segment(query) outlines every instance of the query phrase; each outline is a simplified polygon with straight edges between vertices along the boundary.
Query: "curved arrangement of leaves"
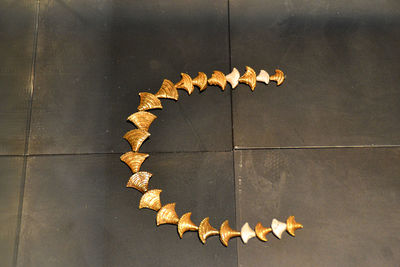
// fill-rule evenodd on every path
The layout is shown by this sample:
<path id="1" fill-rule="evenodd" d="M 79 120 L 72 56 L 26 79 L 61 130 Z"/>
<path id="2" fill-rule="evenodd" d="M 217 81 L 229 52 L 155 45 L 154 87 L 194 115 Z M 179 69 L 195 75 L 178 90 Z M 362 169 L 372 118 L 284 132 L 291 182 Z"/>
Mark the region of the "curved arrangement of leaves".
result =
<path id="1" fill-rule="evenodd" d="M 164 80 L 159 91 L 155 94 L 144 92 L 139 93 L 140 101 L 137 112 L 129 116 L 128 120 L 132 122 L 137 128 L 127 132 L 124 136 L 131 146 L 132 150 L 122 155 L 120 159 L 129 166 L 133 173 L 126 186 L 131 188 L 135 188 L 143 194 L 140 200 L 139 209 L 146 208 L 153 210 L 157 212 L 156 221 L 157 226 L 164 224 L 171 224 L 176 225 L 180 239 L 186 231 L 197 231 L 199 238 L 204 245 L 208 237 L 218 235 L 223 245 L 228 246 L 228 243 L 231 238 L 240 236 L 243 242 L 247 243 L 249 239 L 256 237 L 262 241 L 267 241 L 266 235 L 272 231 L 279 240 L 285 231 L 295 237 L 295 229 L 304 228 L 301 224 L 296 222 L 294 216 L 289 216 L 286 223 L 273 219 L 270 227 L 264 227 L 260 222 L 255 226 L 254 231 L 247 222 L 242 226 L 241 231 L 237 231 L 231 228 L 227 219 L 222 223 L 219 230 L 211 226 L 209 222 L 209 217 L 205 218 L 197 226 L 191 219 L 191 212 L 188 212 L 179 217 L 175 210 L 176 203 L 170 203 L 162 205 L 160 198 L 161 189 L 149 189 L 149 181 L 152 176 L 151 172 L 140 171 L 141 165 L 149 155 L 138 152 L 142 144 L 150 135 L 149 130 L 150 126 L 157 116 L 147 111 L 154 109 L 162 109 L 162 105 L 160 99 L 171 99 L 177 101 L 179 98 L 178 89 L 186 90 L 189 95 L 194 91 L 195 85 L 201 91 L 205 90 L 208 85 L 218 86 L 224 91 L 228 82 L 233 89 L 240 83 L 247 84 L 253 92 L 258 81 L 267 84 L 271 81 L 275 81 L 278 86 L 282 84 L 285 78 L 284 74 L 281 70 L 276 69 L 274 74 L 270 76 L 265 70 L 261 70 L 258 76 L 252 68 L 247 66 L 245 72 L 241 77 L 238 70 L 235 67 L 230 74 L 226 75 L 219 71 L 215 70 L 209 79 L 204 72 L 199 72 L 197 77 L 193 79 L 187 74 L 181 72 L 181 80 L 175 84 L 166 78 Z"/>

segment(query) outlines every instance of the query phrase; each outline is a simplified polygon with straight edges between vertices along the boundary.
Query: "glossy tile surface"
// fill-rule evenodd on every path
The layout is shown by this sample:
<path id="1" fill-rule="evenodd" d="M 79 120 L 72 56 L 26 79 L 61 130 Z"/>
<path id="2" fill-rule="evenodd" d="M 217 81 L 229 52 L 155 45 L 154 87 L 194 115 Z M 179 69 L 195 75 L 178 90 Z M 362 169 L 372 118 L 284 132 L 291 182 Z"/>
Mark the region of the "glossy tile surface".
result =
<path id="1" fill-rule="evenodd" d="M 128 144 L 120 137 L 133 126 L 124 121 L 130 114 L 135 112 L 139 102 L 138 93 L 142 91 L 157 92 L 165 77 L 177 83 L 180 79 L 180 72 L 186 72 L 194 78 L 199 70 L 211 74 L 215 68 L 225 72 L 229 70 L 229 61 L 227 15 L 227 3 L 219 1 L 175 1 L 171 4 L 160 1 L 75 1 L 45 1 L 41 3 L 40 14 L 40 29 L 38 39 L 36 85 L 33 104 L 32 129 L 29 152 L 34 154 L 112 152 L 121 152 L 129 149 Z M 199 96 L 198 89 L 189 99 L 185 91 L 180 90 L 180 99 L 177 104 L 170 100 L 163 101 L 164 108 L 163 113 L 155 112 L 159 118 L 151 128 L 153 142 L 146 143 L 142 148 L 147 151 L 230 151 L 232 147 L 230 92 L 221 93 L 215 86 Z"/>
<path id="2" fill-rule="evenodd" d="M 286 80 L 278 89 L 274 83 L 257 88 L 253 94 L 245 85 L 239 86 L 233 93 L 234 144 L 238 147 L 274 147 L 319 146 L 380 145 L 400 145 L 400 78 L 398 74 L 400 67 L 400 5 L 398 1 L 387 1 L 383 3 L 376 1 L 314 1 L 310 2 L 302 1 L 298 3 L 281 1 L 240 1 L 234 0 L 230 2 L 231 28 L 232 66 L 240 67 L 241 74 L 247 64 L 252 66 L 258 71 L 265 68 L 271 75 L 276 67 L 282 69 L 286 75 Z"/>
<path id="3" fill-rule="evenodd" d="M 0 87 L 0 155 L 20 155 L 24 154 L 28 110 L 31 87 L 31 71 L 34 35 L 35 1 L 0 1 Z"/>
<path id="4" fill-rule="evenodd" d="M 185 233 L 181 241 L 174 225 L 155 226 L 155 212 L 148 210 L 138 210 L 138 206 L 141 192 L 124 187 L 130 175 L 130 171 L 119 159 L 118 155 L 88 155 L 86 156 L 49 156 L 31 157 L 28 163 L 18 266 L 180 266 L 236 266 L 236 241 L 232 240 L 229 248 L 223 247 L 217 237 L 210 237 L 206 245 L 202 245 L 195 233 Z M 226 218 L 235 223 L 234 183 L 231 153 L 172 153 L 160 154 L 154 153 L 142 166 L 142 170 L 150 171 L 154 174 L 150 181 L 150 188 L 162 188 L 161 203 L 177 202 L 176 211 L 180 215 L 188 211 L 193 211 L 192 219 L 197 225 L 205 216 L 210 216 L 212 224 L 216 227 Z"/>
<path id="5" fill-rule="evenodd" d="M 400 148 L 382 149 L 364 149 L 321 149 L 238 151 L 235 154 L 237 205 L 237 220 L 240 225 L 247 221 L 253 227 L 259 220 L 265 225 L 269 225 L 274 217 L 283 221 L 292 214 L 304 225 L 304 229 L 298 230 L 294 239 L 285 232 L 281 241 L 269 234 L 269 240 L 266 244 L 252 238 L 246 246 L 239 243 L 238 250 L 239 266 L 260 266 L 260 263 L 265 262 L 272 266 L 396 266 L 400 260 L 400 238 L 396 233 L 400 230 L 399 223 L 400 187 L 399 172 Z"/>
<path id="6" fill-rule="evenodd" d="M 0 256 L 1 266 L 8 267 L 13 265 L 15 248 L 16 234 L 18 223 L 18 212 L 20 197 L 20 193 L 23 163 L 23 157 L 0 157 L 0 235 Z"/>

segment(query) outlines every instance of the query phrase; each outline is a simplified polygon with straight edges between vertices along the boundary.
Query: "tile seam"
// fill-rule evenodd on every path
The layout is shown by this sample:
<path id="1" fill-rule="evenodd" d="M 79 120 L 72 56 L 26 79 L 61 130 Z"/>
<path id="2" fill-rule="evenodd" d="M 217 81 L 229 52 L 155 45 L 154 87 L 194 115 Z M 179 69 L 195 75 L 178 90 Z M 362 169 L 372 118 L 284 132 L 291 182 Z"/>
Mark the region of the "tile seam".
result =
<path id="1" fill-rule="evenodd" d="M 25 184 L 27 172 L 27 168 L 28 154 L 30 134 L 32 111 L 33 95 L 34 91 L 36 66 L 37 46 L 38 40 L 39 22 L 40 0 L 36 0 L 34 8 L 34 31 L 32 49 L 32 53 L 31 70 L 29 80 L 29 101 L 27 113 L 26 129 L 25 136 L 25 142 L 23 159 L 22 174 L 20 187 L 19 198 L 19 202 L 17 216 L 16 235 L 15 233 L 14 250 L 13 261 L 12 266 L 17 266 L 20 241 L 20 236 L 22 219 L 23 199 L 24 201 Z"/>

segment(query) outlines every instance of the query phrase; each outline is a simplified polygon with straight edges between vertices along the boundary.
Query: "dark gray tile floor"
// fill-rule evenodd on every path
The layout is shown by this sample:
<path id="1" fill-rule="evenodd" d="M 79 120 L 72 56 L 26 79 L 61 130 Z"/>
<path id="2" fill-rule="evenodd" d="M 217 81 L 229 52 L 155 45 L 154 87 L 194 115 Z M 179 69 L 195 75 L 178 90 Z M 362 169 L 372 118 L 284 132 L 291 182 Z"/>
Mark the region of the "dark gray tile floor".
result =
<path id="1" fill-rule="evenodd" d="M 173 1 L 76 0 L 16 1 L 0 0 L 0 199 L 3 204 L 0 215 L 0 266 L 263 266 L 267 264 L 278 266 L 396 266 L 400 259 L 400 240 L 397 235 L 400 203 L 399 167 L 400 157 L 400 77 L 400 6 L 398 1 L 297 1 Z M 177 201 L 177 214 L 192 210 L 195 224 L 208 215 L 217 229 L 224 219 L 229 219 L 231 226 L 239 229 L 246 220 L 253 226 L 260 220 L 267 226 L 274 216 L 282 220 L 293 213 L 305 227 L 294 239 L 286 234 L 281 242 L 271 236 L 266 244 L 252 238 L 246 246 L 236 239 L 225 249 L 216 237 L 210 238 L 204 247 L 194 233 L 186 233 L 181 241 L 172 225 L 156 227 L 153 211 L 137 209 L 140 193 L 124 187 L 131 171 L 119 161 L 120 154 L 130 149 L 122 135 L 133 126 L 125 121 L 139 103 L 138 91 L 156 92 L 165 78 L 177 82 L 181 71 L 194 77 L 200 70 L 210 75 L 215 68 L 226 73 L 236 66 L 242 74 L 246 65 L 272 72 L 277 67 L 285 71 L 287 78 L 281 87 L 258 85 L 254 93 L 242 85 L 233 91 L 211 87 L 201 93 L 196 90 L 190 97 L 182 90 L 178 102 L 163 100 L 163 111 L 153 111 L 158 117 L 150 129 L 151 137 L 142 147 L 141 152 L 152 152 L 142 167 L 154 174 L 150 184 L 165 190 L 161 196 L 163 203 Z"/>
<path id="2" fill-rule="evenodd" d="M 397 266 L 400 261 L 400 238 L 396 233 L 400 230 L 398 223 L 400 219 L 399 207 L 400 197 L 399 161 L 400 157 L 400 148 L 391 149 L 350 148 L 352 149 L 293 149 L 246 151 L 235 151 L 237 206 L 237 221 L 239 226 L 248 221 L 253 227 L 260 221 L 264 224 L 269 224 L 273 218 L 285 221 L 288 216 L 294 215 L 299 222 L 303 223 L 305 229 L 297 230 L 295 239 L 285 233 L 281 241 L 269 234 L 269 242 L 262 244 L 256 240 L 250 240 L 248 245 L 239 244 L 238 249 L 239 266 L 260 266 L 260 262 L 267 262 L 272 266 Z"/>
<path id="3" fill-rule="evenodd" d="M 194 1 L 190 4 L 185 1 L 175 1 L 167 4 L 156 1 L 102 1 L 102 5 L 96 1 L 61 1 L 45 1 L 41 6 L 37 57 L 36 88 L 33 101 L 31 138 L 29 152 L 35 154 L 123 152 L 130 147 L 124 142 L 120 142 L 120 138 L 132 125 L 120 123 L 134 112 L 139 102 L 138 92 L 149 91 L 156 93 L 165 77 L 175 82 L 180 81 L 180 72 L 186 72 L 195 77 L 198 71 L 210 73 L 215 68 L 225 72 L 229 70 L 229 64 L 227 3 L 222 1 Z M 157 121 L 157 125 L 152 128 L 152 141 L 142 147 L 146 151 L 230 151 L 232 142 L 231 135 L 231 111 L 230 90 L 222 94 L 215 88 L 204 93 L 201 97 L 189 98 L 183 91 L 178 105 L 169 100 L 164 102 L 164 112 Z"/>
<path id="4" fill-rule="evenodd" d="M 274 68 L 280 68 L 285 71 L 287 78 L 285 85 L 278 88 L 273 84 L 252 93 L 243 85 L 233 92 L 233 97 L 235 146 L 242 147 L 338 146 L 371 145 L 400 145 L 400 77 L 398 73 L 400 66 L 400 6 L 398 1 L 388 1 L 377 10 L 375 5 L 364 5 L 363 1 L 326 1 L 308 2 L 302 1 L 302 5 L 291 5 L 283 1 L 278 2 L 251 0 L 249 1 L 231 1 L 231 30 L 232 64 L 243 69 L 246 64 L 252 64 L 257 70 L 263 68 L 274 74 Z"/>
<path id="5" fill-rule="evenodd" d="M 21 1 L 0 1 L 0 89 L 0 123 L 1 127 L 0 134 L 0 155 L 14 155 L 23 154 L 25 147 L 26 129 L 29 106 L 29 101 L 32 90 L 32 77 L 31 72 L 34 40 L 35 18 L 35 3 L 32 1 L 23 0 Z"/>
<path id="6" fill-rule="evenodd" d="M 23 157 L 16 157 L 2 156 L 0 159 L 0 234 L 0 258 L 1 266 L 13 266 L 16 241 L 16 235 L 18 231 L 19 219 L 19 209 L 21 189 L 21 184 L 23 177 Z"/>
<path id="7" fill-rule="evenodd" d="M 118 155 L 71 155 L 69 156 L 41 156 L 29 158 L 20 239 L 18 266 L 193 266 L 233 266 L 237 263 L 235 242 L 227 249 L 222 246 L 217 237 L 209 238 L 206 247 L 202 245 L 195 233 L 186 233 L 180 241 L 176 226 L 164 225 L 156 227 L 155 212 L 148 210 L 138 210 L 138 206 L 141 193 L 133 189 L 129 189 L 124 186 L 130 175 L 130 170 L 126 167 L 121 168 L 121 163 Z M 142 170 L 147 170 L 153 173 L 150 183 L 151 189 L 162 188 L 161 199 L 163 204 L 176 202 L 176 211 L 180 215 L 192 210 L 192 220 L 198 224 L 203 218 L 210 216 L 212 224 L 216 226 L 228 219 L 235 225 L 234 183 L 232 165 L 232 152 L 206 153 L 153 153 L 150 159 L 142 165 Z"/>

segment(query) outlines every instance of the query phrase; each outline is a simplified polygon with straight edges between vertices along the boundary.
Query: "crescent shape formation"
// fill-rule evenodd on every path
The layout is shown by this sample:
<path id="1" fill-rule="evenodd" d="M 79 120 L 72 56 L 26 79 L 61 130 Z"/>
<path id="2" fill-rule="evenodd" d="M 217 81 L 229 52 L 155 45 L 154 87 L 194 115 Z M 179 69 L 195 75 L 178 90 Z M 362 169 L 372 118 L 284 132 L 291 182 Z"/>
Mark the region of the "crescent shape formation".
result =
<path id="1" fill-rule="evenodd" d="M 241 236 L 241 232 L 234 230 L 229 226 L 229 224 L 228 220 L 225 220 L 222 224 L 220 228 L 220 239 L 223 245 L 227 247 L 228 245 L 228 243 L 231 238 Z"/>
<path id="2" fill-rule="evenodd" d="M 246 84 L 250 87 L 253 92 L 256 86 L 256 74 L 254 70 L 251 67 L 247 66 L 246 67 L 246 71 L 243 76 L 239 78 L 239 82 L 241 83 L 245 83 Z"/>
<path id="3" fill-rule="evenodd" d="M 181 239 L 183 235 L 183 234 L 188 231 L 196 231 L 200 228 L 199 227 L 195 225 L 191 219 L 191 216 L 192 212 L 188 212 L 181 216 L 181 217 L 178 222 L 178 232 Z"/>
<path id="4" fill-rule="evenodd" d="M 247 222 L 242 226 L 240 233 L 241 233 L 241 238 L 244 243 L 247 244 L 248 240 L 255 237 L 256 236 L 255 231 L 251 228 Z"/>
<path id="5" fill-rule="evenodd" d="M 277 69 L 275 70 L 275 74 L 269 77 L 270 80 L 275 81 L 276 81 L 278 86 L 282 84 L 285 78 L 285 76 L 283 72 L 281 70 Z"/>
<path id="6" fill-rule="evenodd" d="M 127 140 L 131 146 L 132 150 L 135 152 L 137 152 L 141 146 L 144 141 L 150 136 L 150 133 L 144 130 L 140 129 L 135 129 L 126 133 L 123 137 L 123 138 Z"/>
<path id="7" fill-rule="evenodd" d="M 265 242 L 268 241 L 266 237 L 266 235 L 272 231 L 272 228 L 268 227 L 264 227 L 260 222 L 258 222 L 255 228 L 255 231 L 256 235 L 260 240 Z"/>
<path id="8" fill-rule="evenodd" d="M 209 221 L 209 217 L 206 217 L 206 218 L 202 220 L 199 226 L 198 233 L 200 239 L 203 244 L 205 244 L 208 237 L 219 234 L 219 231 L 210 225 Z"/>
<path id="9" fill-rule="evenodd" d="M 164 206 L 158 211 L 156 219 L 157 225 L 158 226 L 162 224 L 178 224 L 179 220 L 179 218 L 175 210 L 175 207 L 176 203 L 169 203 Z"/>
<path id="10" fill-rule="evenodd" d="M 138 129 L 143 129 L 141 130 L 149 131 L 149 128 L 152 123 L 157 117 L 157 116 L 149 112 L 145 111 L 139 111 L 135 113 L 134 113 L 127 118 L 127 120 L 131 121 Z"/>
<path id="11" fill-rule="evenodd" d="M 146 208 L 151 209 L 155 211 L 157 211 L 161 209 L 161 205 L 160 194 L 162 191 L 161 189 L 155 189 L 145 192 L 141 198 L 139 205 L 139 209 Z"/>
<path id="12" fill-rule="evenodd" d="M 178 100 L 179 96 L 177 89 L 173 83 L 170 80 L 166 79 L 165 78 L 159 90 L 155 95 L 158 98 L 163 98 L 172 99 L 176 101 Z"/>
<path id="13" fill-rule="evenodd" d="M 183 89 L 187 91 L 190 96 L 194 90 L 194 88 L 193 83 L 191 78 L 188 74 L 182 73 L 181 72 L 181 77 L 182 77 L 180 81 L 174 86 L 179 89 Z"/>
<path id="14" fill-rule="evenodd" d="M 199 90 L 202 91 L 206 89 L 207 87 L 207 75 L 203 72 L 198 72 L 198 76 L 197 77 L 193 79 L 193 85 L 199 87 Z"/>
<path id="15" fill-rule="evenodd" d="M 272 221 L 271 226 L 273 234 L 280 239 L 281 239 L 283 232 L 287 231 L 286 230 L 286 223 L 281 222 L 274 218 Z"/>
<path id="16" fill-rule="evenodd" d="M 137 109 L 139 110 L 137 111 L 143 111 L 153 109 L 162 109 L 162 106 L 160 100 L 154 95 L 150 93 L 145 92 L 141 92 L 140 94 L 139 92 L 140 99 L 140 103 Z"/>
<path id="17" fill-rule="evenodd" d="M 148 191 L 148 187 L 149 179 L 151 178 L 152 174 L 148 172 L 142 171 L 140 172 L 134 173 L 130 178 L 128 182 L 127 183 L 126 187 L 133 188 L 134 188 L 141 192 L 142 193 L 146 193 L 144 192 Z"/>
<path id="18" fill-rule="evenodd" d="M 134 152 L 131 151 L 124 154 L 120 157 L 121 161 L 122 161 L 127 164 L 134 174 L 135 173 L 139 171 L 141 166 L 144 161 L 149 155 L 147 154 L 135 152 Z"/>
<path id="19" fill-rule="evenodd" d="M 221 72 L 216 70 L 217 71 L 214 71 L 211 77 L 211 78 L 208 79 L 208 84 L 212 85 L 216 85 L 220 87 L 222 90 L 226 90 L 225 89 L 227 82 L 225 75 Z"/>
<path id="20" fill-rule="evenodd" d="M 287 231 L 290 235 L 295 236 L 295 230 L 303 228 L 303 225 L 295 221 L 294 216 L 289 216 L 286 223 L 273 219 L 270 227 L 265 227 L 259 222 L 253 230 L 247 222 L 243 225 L 240 232 L 231 228 L 227 219 L 222 223 L 220 229 L 218 230 L 211 226 L 209 221 L 209 217 L 203 218 L 198 227 L 191 219 L 192 212 L 188 212 L 179 217 L 175 210 L 176 203 L 170 203 L 163 206 L 160 199 L 161 189 L 153 189 L 149 190 L 149 181 L 152 176 L 150 172 L 144 171 L 140 171 L 142 164 L 149 155 L 144 153 L 139 153 L 142 143 L 150 136 L 149 129 L 150 126 L 157 116 L 147 111 L 153 109 L 162 109 L 162 105 L 160 99 L 172 99 L 176 101 L 179 99 L 179 94 L 177 89 L 182 89 L 187 91 L 189 95 L 193 92 L 195 85 L 202 91 L 209 85 L 219 86 L 224 91 L 228 81 L 233 90 L 239 82 L 247 84 L 253 92 L 257 81 L 267 84 L 271 81 L 276 81 L 278 86 L 282 84 L 285 78 L 284 73 L 278 69 L 275 70 L 275 74 L 270 76 L 265 70 L 261 70 L 258 76 L 251 67 L 246 66 L 246 71 L 241 77 L 238 70 L 235 67 L 230 74 L 226 75 L 216 69 L 208 80 L 205 72 L 198 72 L 198 76 L 193 79 L 187 74 L 181 72 L 181 80 L 175 84 L 168 79 L 164 79 L 160 88 L 156 94 L 145 92 L 139 93 L 140 99 L 140 103 L 138 107 L 138 111 L 130 115 L 127 119 L 134 124 L 137 128 L 129 131 L 124 136 L 131 146 L 132 150 L 121 155 L 120 159 L 130 168 L 133 173 L 125 187 L 133 188 L 143 193 L 139 205 L 139 209 L 147 208 L 157 212 L 156 219 L 157 226 L 164 224 L 168 224 L 177 225 L 177 231 L 181 239 L 186 231 L 197 231 L 199 238 L 204 245 L 208 237 L 219 235 L 221 243 L 227 247 L 230 239 L 236 237 L 240 237 L 245 244 L 252 238 L 256 236 L 262 241 L 267 241 L 266 235 L 272 231 L 279 240 L 282 236 L 283 232 Z"/>
<path id="21" fill-rule="evenodd" d="M 269 82 L 269 77 L 270 77 L 268 73 L 269 72 L 264 71 L 266 70 L 261 70 L 257 77 L 256 78 L 257 81 L 260 82 L 265 82 L 263 83 L 268 84 Z"/>
<path id="22" fill-rule="evenodd" d="M 289 216 L 286 222 L 287 228 L 287 232 L 293 236 L 295 236 L 295 230 L 304 228 L 303 227 L 303 225 L 295 221 L 295 217 L 293 216 Z"/>
<path id="23" fill-rule="evenodd" d="M 233 68 L 232 72 L 230 74 L 226 75 L 226 79 L 230 84 L 233 90 L 238 84 L 239 82 L 240 75 L 239 71 L 235 68 Z"/>

